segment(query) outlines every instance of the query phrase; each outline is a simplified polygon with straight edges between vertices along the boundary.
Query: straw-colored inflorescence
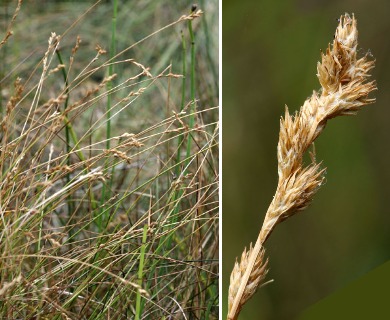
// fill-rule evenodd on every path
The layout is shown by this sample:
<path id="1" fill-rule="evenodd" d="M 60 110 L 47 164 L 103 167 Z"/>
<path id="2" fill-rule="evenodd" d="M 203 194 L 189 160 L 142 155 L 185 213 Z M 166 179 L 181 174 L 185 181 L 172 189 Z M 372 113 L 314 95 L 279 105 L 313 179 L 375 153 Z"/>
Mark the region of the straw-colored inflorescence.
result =
<path id="1" fill-rule="evenodd" d="M 240 311 L 243 304 L 254 294 L 261 283 L 262 283 L 266 276 L 268 271 L 267 269 L 268 259 L 264 263 L 264 256 L 265 252 L 264 248 L 261 248 L 260 253 L 256 256 L 256 260 L 249 278 L 248 283 L 243 292 L 242 298 L 238 307 L 238 312 Z M 248 265 L 249 257 L 252 253 L 253 250 L 251 244 L 248 251 L 244 250 L 241 257 L 240 263 L 236 262 L 232 273 L 230 279 L 229 296 L 228 300 L 229 304 L 229 309 L 231 308 L 230 304 L 234 299 L 240 287 L 241 281 L 244 274 L 247 269 Z"/>
<path id="2" fill-rule="evenodd" d="M 365 105 L 372 103 L 376 100 L 368 97 L 369 93 L 376 89 L 375 81 L 366 81 L 370 76 L 369 72 L 374 66 L 374 61 L 370 60 L 367 54 L 361 58 L 357 59 L 357 23 L 355 18 L 346 14 L 340 18 L 333 42 L 322 55 L 322 61 L 317 64 L 317 76 L 322 87 L 320 91 L 312 94 L 297 113 L 291 116 L 286 106 L 285 116 L 281 119 L 279 139 L 277 150 L 279 179 L 275 195 L 268 209 L 255 246 L 248 251 L 244 250 L 240 262 L 235 264 L 231 277 L 229 290 L 228 315 L 229 320 L 236 319 L 242 307 L 264 280 L 267 273 L 267 265 L 268 261 L 264 263 L 264 249 L 263 245 L 277 224 L 293 215 L 297 212 L 306 208 L 321 185 L 324 178 L 324 170 L 316 162 L 313 156 L 310 165 L 304 165 L 303 160 L 304 154 L 323 130 L 328 120 L 334 117 L 344 115 L 353 115 Z"/>

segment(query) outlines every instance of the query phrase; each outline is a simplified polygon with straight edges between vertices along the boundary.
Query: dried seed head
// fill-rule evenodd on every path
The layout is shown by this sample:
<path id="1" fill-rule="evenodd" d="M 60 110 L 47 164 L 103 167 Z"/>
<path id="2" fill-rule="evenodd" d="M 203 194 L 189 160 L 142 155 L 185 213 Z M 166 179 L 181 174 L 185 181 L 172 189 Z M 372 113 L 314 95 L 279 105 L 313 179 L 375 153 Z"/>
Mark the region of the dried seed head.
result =
<path id="1" fill-rule="evenodd" d="M 281 119 L 279 140 L 277 152 L 278 156 L 278 166 L 279 182 L 276 194 L 267 216 L 265 225 L 270 233 L 275 224 L 290 216 L 294 210 L 301 210 L 306 207 L 323 179 L 321 175 L 323 171 L 315 164 L 303 170 L 303 157 L 305 152 L 320 134 L 325 127 L 327 120 L 337 116 L 355 114 L 362 106 L 372 103 L 376 100 L 367 97 L 376 88 L 375 83 L 366 81 L 369 76 L 369 71 L 374 67 L 374 62 L 368 60 L 368 54 L 361 59 L 357 59 L 357 23 L 355 18 L 347 14 L 340 18 L 333 43 L 322 56 L 322 63 L 318 63 L 318 77 L 322 87 L 321 94 L 314 92 L 311 97 L 306 100 L 300 111 L 293 116 L 290 115 L 286 106 L 285 117 Z M 308 183 L 299 183 L 304 180 Z"/>
<path id="2" fill-rule="evenodd" d="M 251 298 L 265 278 L 268 272 L 267 266 L 268 264 L 268 258 L 264 263 L 264 257 L 265 251 L 263 247 L 257 257 L 240 302 L 238 310 L 241 310 L 242 306 Z M 246 270 L 248 266 L 249 258 L 251 255 L 253 250 L 251 244 L 248 251 L 244 250 L 241 257 L 240 262 L 236 262 L 233 270 L 231 274 L 230 281 L 228 303 L 228 312 L 230 313 L 234 301 L 240 286 L 243 277 Z"/>
<path id="3" fill-rule="evenodd" d="M 324 96 L 333 94 L 344 93 L 343 97 L 347 100 L 340 99 L 336 102 L 344 101 L 350 103 L 359 102 L 351 107 L 356 107 L 356 111 L 363 105 L 374 102 L 370 99 L 366 100 L 369 93 L 376 88 L 374 82 L 364 83 L 369 76 L 369 72 L 374 66 L 374 61 L 370 61 L 367 55 L 357 60 L 357 38 L 358 34 L 357 29 L 357 22 L 354 16 L 351 17 L 347 14 L 340 19 L 333 42 L 332 47 L 328 46 L 325 54 L 322 54 L 322 62 L 317 64 L 317 75 L 323 90 L 322 95 Z M 348 104 L 345 104 L 335 108 L 336 114 L 330 115 L 329 118 L 343 114 L 349 114 L 352 112 L 343 113 L 344 109 L 348 108 Z"/>
<path id="4" fill-rule="evenodd" d="M 355 18 L 346 14 L 340 18 L 333 42 L 322 56 L 322 62 L 317 65 L 317 75 L 322 88 L 319 93 L 314 91 L 311 97 L 307 99 L 299 111 L 292 116 L 286 107 L 285 116 L 281 119 L 279 139 L 277 150 L 279 179 L 277 189 L 273 200 L 268 210 L 255 247 L 243 252 L 240 263 L 236 262 L 230 279 L 229 296 L 229 311 L 228 320 L 236 319 L 242 307 L 254 293 L 267 274 L 267 261 L 263 264 L 264 254 L 263 245 L 277 224 L 307 207 L 323 182 L 325 169 L 321 169 L 319 164 L 315 164 L 315 156 L 312 154 L 312 163 L 307 166 L 303 165 L 303 155 L 325 127 L 328 120 L 337 116 L 354 114 L 364 106 L 375 101 L 367 96 L 376 88 L 374 81 L 368 83 L 369 71 L 374 67 L 374 62 L 369 60 L 369 54 L 357 60 L 357 23 Z"/>

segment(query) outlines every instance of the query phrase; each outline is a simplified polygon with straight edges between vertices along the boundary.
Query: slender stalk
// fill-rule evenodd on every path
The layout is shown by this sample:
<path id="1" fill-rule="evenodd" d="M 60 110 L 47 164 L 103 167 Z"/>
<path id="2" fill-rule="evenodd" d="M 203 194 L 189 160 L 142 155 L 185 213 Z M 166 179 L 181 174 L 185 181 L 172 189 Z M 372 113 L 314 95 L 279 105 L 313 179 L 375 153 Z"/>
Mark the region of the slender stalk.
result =
<path id="1" fill-rule="evenodd" d="M 180 111 L 183 111 L 185 105 L 186 93 L 186 75 L 187 71 L 186 64 L 186 44 L 183 31 L 181 31 L 182 49 L 182 76 L 183 74 L 182 83 L 182 93 L 181 100 Z M 183 134 L 178 135 L 178 141 L 177 154 L 176 163 L 179 163 L 181 159 L 181 149 L 183 141 Z M 178 177 L 180 173 L 180 168 L 181 167 L 177 166 L 176 171 L 176 177 Z"/>
<path id="2" fill-rule="evenodd" d="M 99 228 L 99 232 L 103 232 L 103 226 L 108 217 L 107 214 L 103 215 L 103 204 L 109 199 L 111 195 L 111 191 L 114 177 L 113 177 L 115 165 L 113 165 L 110 176 L 108 186 L 108 188 L 104 182 L 102 189 L 102 193 L 100 205 L 101 207 L 97 223 Z M 107 117 L 106 126 L 106 149 L 109 150 L 111 146 L 111 113 L 112 97 L 111 90 L 113 86 L 112 81 L 107 83 L 107 92 L 106 119 Z M 118 4 L 117 0 L 113 0 L 113 8 L 111 30 L 110 60 L 113 60 L 116 55 L 116 34 L 117 16 Z M 111 77 L 114 73 L 114 64 L 110 62 L 108 72 Z M 104 173 L 106 174 L 108 170 L 109 165 L 106 159 L 104 167 Z"/>
<path id="3" fill-rule="evenodd" d="M 147 234 L 148 226 L 149 225 L 145 224 L 143 230 L 142 244 L 140 250 L 139 266 L 138 271 L 138 284 L 141 288 L 142 287 L 143 279 L 143 273 L 145 257 L 146 246 Z M 142 312 L 141 303 L 141 294 L 138 290 L 137 292 L 136 301 L 136 305 L 135 320 L 139 320 L 141 317 Z"/>
<path id="4" fill-rule="evenodd" d="M 190 36 L 191 46 L 191 57 L 190 80 L 190 92 L 191 100 L 189 120 L 189 129 L 187 141 L 186 158 L 184 162 L 184 169 L 181 175 L 185 176 L 191 156 L 191 145 L 192 139 L 191 132 L 194 126 L 195 118 L 195 42 L 194 34 L 192 26 L 192 20 L 188 20 L 188 28 Z M 187 53 L 184 35 L 181 31 L 182 43 L 182 58 L 183 62 L 182 67 L 183 77 L 182 88 L 181 111 L 184 109 L 186 93 L 186 75 L 187 71 L 186 66 L 186 57 Z M 184 192 L 182 189 L 176 190 L 176 188 L 171 196 L 172 203 L 177 203 L 174 208 L 170 224 L 177 222 L 177 214 L 180 208 L 180 203 L 179 199 L 183 197 Z M 177 163 L 179 163 L 181 156 L 180 152 L 183 139 L 183 135 L 180 135 L 178 139 L 178 148 Z M 166 240 L 167 249 L 170 247 L 172 239 L 170 235 Z M 176 171 L 177 173 L 176 177 L 178 178 L 180 174 L 180 168 L 178 165 Z M 196 9 L 196 6 L 192 6 L 191 10 L 193 13 Z"/>
<path id="5" fill-rule="evenodd" d="M 213 75 L 214 83 L 214 90 L 215 92 L 219 92 L 218 74 L 216 66 L 211 56 L 212 48 L 211 50 L 210 39 L 210 30 L 208 24 L 208 22 L 206 16 L 205 16 L 202 22 L 203 29 L 205 36 L 205 49 L 206 55 L 211 71 Z M 201 7 L 205 8 L 205 0 L 201 0 L 200 3 Z"/>
<path id="6" fill-rule="evenodd" d="M 189 123 L 189 132 L 187 140 L 187 155 L 186 153 L 187 158 L 190 156 L 191 152 L 191 143 L 193 138 L 192 137 L 190 132 L 191 132 L 194 127 L 195 119 L 195 107 L 196 109 L 195 100 L 195 38 L 192 26 L 192 20 L 188 20 L 188 28 L 190 36 L 191 46 L 191 57 L 190 80 L 190 93 L 191 103 L 189 111 L 190 112 Z M 193 6 L 192 11 L 196 10 L 196 7 Z"/>
<path id="7" fill-rule="evenodd" d="M 116 33 L 117 13 L 117 9 L 118 5 L 117 0 L 113 0 L 113 12 L 111 30 L 111 35 L 110 56 L 110 60 L 113 59 L 116 53 Z M 107 139 L 106 144 L 106 148 L 109 149 L 110 148 L 111 128 L 111 98 L 112 96 L 110 92 L 113 86 L 111 81 L 107 83 L 107 91 L 109 92 L 107 96 L 107 114 L 106 133 L 106 137 Z M 110 64 L 109 65 L 109 76 L 112 76 L 114 72 L 114 64 L 112 63 Z"/>
<path id="8" fill-rule="evenodd" d="M 69 167 L 70 165 L 70 158 L 69 156 L 71 151 L 70 140 L 70 123 L 66 121 L 65 126 L 66 150 L 67 157 L 66 158 L 66 162 Z M 65 114 L 68 107 L 69 99 L 69 93 L 70 95 L 69 89 L 68 76 L 66 71 L 64 67 L 61 70 L 64 81 L 66 98 L 64 104 L 64 111 L 63 109 L 64 114 Z M 69 213 L 73 212 L 73 208 L 71 196 L 70 194 L 67 198 L 67 202 L 68 210 Z M 64 65 L 64 63 L 61 54 L 59 50 L 55 50 L 60 64 Z M 68 185 L 71 182 L 70 173 L 66 173 L 66 181 Z"/>
<path id="9" fill-rule="evenodd" d="M 72 149 L 70 140 L 72 140 L 74 147 L 72 148 L 76 149 L 80 143 L 71 123 L 66 115 L 66 112 L 68 108 L 70 92 L 69 88 L 68 75 L 65 68 L 61 68 L 62 75 L 64 80 L 65 88 L 65 93 L 66 97 L 64 105 L 63 116 L 65 127 L 66 149 L 66 164 L 70 167 L 71 165 L 70 156 Z M 69 215 L 74 212 L 73 200 L 70 194 L 67 198 L 67 203 L 68 211 Z M 91 206 L 94 211 L 96 208 L 96 204 L 94 196 L 92 190 L 90 190 L 89 193 L 91 201 Z M 61 65 L 64 65 L 63 60 L 60 51 L 56 49 L 56 54 Z M 83 162 L 86 160 L 82 151 L 80 149 L 77 153 L 80 160 Z M 66 180 L 68 186 L 71 182 L 70 173 L 66 173 Z M 73 239 L 71 230 L 69 230 L 69 243 Z M 85 169 L 88 171 L 88 168 Z"/>

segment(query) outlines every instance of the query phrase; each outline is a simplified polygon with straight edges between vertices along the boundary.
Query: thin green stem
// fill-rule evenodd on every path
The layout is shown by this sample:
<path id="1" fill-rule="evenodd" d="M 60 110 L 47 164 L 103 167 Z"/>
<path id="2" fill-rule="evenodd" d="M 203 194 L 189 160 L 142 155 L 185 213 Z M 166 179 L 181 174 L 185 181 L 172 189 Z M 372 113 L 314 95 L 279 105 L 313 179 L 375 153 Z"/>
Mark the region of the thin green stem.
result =
<path id="1" fill-rule="evenodd" d="M 143 230 L 142 244 L 141 246 L 139 263 L 138 274 L 138 284 L 141 288 L 142 287 L 143 277 L 144 273 L 143 273 L 145 257 L 146 245 L 147 236 L 148 226 L 149 225 L 145 224 Z M 136 303 L 135 320 L 139 320 L 141 317 L 142 312 L 141 303 L 141 293 L 137 290 Z"/>
<path id="2" fill-rule="evenodd" d="M 100 204 L 101 208 L 98 220 L 97 220 L 99 232 L 103 232 L 103 227 L 108 217 L 102 214 L 103 208 L 103 204 L 109 199 L 111 195 L 111 191 L 113 183 L 113 179 L 115 164 L 112 168 L 111 173 L 109 180 L 108 185 L 104 184 L 103 183 L 101 200 Z M 113 85 L 111 81 L 107 83 L 107 92 L 106 119 L 107 117 L 106 126 L 106 149 L 109 150 L 111 146 L 111 116 L 112 96 L 111 92 Z M 117 20 L 118 0 L 113 0 L 113 8 L 111 28 L 110 62 L 113 60 L 116 54 L 116 30 Z M 108 68 L 109 76 L 112 76 L 114 73 L 114 64 L 110 63 Z M 104 167 L 104 173 L 106 174 L 109 167 L 108 160 L 106 160 Z"/>
<path id="3" fill-rule="evenodd" d="M 110 59 L 111 61 L 114 57 L 116 52 L 116 34 L 117 12 L 117 0 L 113 0 L 113 12 L 111 30 L 111 36 L 110 55 Z M 106 148 L 108 149 L 110 148 L 111 128 L 111 97 L 112 97 L 110 92 L 112 88 L 112 82 L 110 81 L 107 85 L 108 94 L 107 97 L 107 112 L 106 135 L 107 139 L 106 144 Z M 114 64 L 112 63 L 110 64 L 109 65 L 109 76 L 112 76 L 114 72 Z"/>
<path id="4" fill-rule="evenodd" d="M 189 113 L 190 111 L 189 124 L 189 132 L 190 130 L 191 132 L 194 127 L 195 119 L 195 107 L 196 109 L 195 100 L 195 38 L 192 26 L 192 20 L 188 20 L 188 27 L 190 36 L 191 44 L 191 58 L 190 81 L 190 91 L 191 103 Z M 190 156 L 191 152 L 191 146 L 192 138 L 191 134 L 188 134 L 187 143 L 187 151 L 186 155 L 187 159 Z"/>
<path id="5" fill-rule="evenodd" d="M 192 26 L 192 22 L 193 21 L 189 20 L 188 28 L 190 36 L 191 44 L 191 52 L 190 87 L 191 103 L 190 107 L 189 124 L 189 129 L 187 141 L 186 159 L 183 166 L 184 170 L 182 174 L 183 176 L 186 174 L 189 162 L 191 158 L 191 143 L 193 138 L 191 132 L 194 127 L 195 119 L 195 39 Z M 186 47 L 184 36 L 182 31 L 182 48 L 183 70 L 182 97 L 181 106 L 181 110 L 183 110 L 185 102 L 186 90 L 186 78 L 185 76 L 187 72 L 186 67 L 186 56 L 187 52 Z M 170 225 L 177 222 L 177 214 L 180 209 L 180 199 L 182 199 L 184 192 L 181 188 L 180 190 L 175 190 L 172 196 L 172 203 L 176 203 L 172 217 L 170 221 Z M 179 163 L 181 158 L 180 151 L 183 140 L 183 136 L 180 134 L 179 139 L 177 161 L 176 163 Z M 166 240 L 166 246 L 168 249 L 171 245 L 172 237 L 168 236 Z M 180 171 L 180 167 L 178 165 L 176 170 L 177 174 L 177 178 L 179 178 Z"/>
<path id="6" fill-rule="evenodd" d="M 69 89 L 68 76 L 66 71 L 64 67 L 61 70 L 64 81 L 65 87 L 65 93 L 66 97 L 64 105 L 64 109 L 63 111 L 65 115 L 65 113 L 68 107 L 69 99 Z M 69 155 L 71 151 L 70 140 L 70 135 L 69 122 L 66 122 L 65 128 L 66 146 L 66 155 L 67 153 L 66 162 L 69 167 L 70 165 L 70 159 Z M 67 199 L 67 203 L 69 215 L 72 211 L 73 212 L 71 195 L 70 197 L 70 194 Z M 61 54 L 59 50 L 56 50 L 56 54 L 60 63 L 60 64 L 64 65 L 64 63 Z M 67 184 L 69 184 L 71 179 L 70 177 L 70 173 L 66 173 L 66 180 Z"/>
<path id="7" fill-rule="evenodd" d="M 186 65 L 186 45 L 184 36 L 183 31 L 181 31 L 182 47 L 182 76 L 183 74 L 182 83 L 182 95 L 181 100 L 180 110 L 181 112 L 184 108 L 185 104 L 186 90 L 186 74 L 187 70 Z M 181 159 L 181 152 L 183 141 L 183 134 L 178 135 L 178 141 L 177 154 L 176 163 L 179 163 Z M 176 171 L 176 177 L 178 177 L 180 173 L 180 168 L 181 167 L 177 166 Z"/>
<path id="8" fill-rule="evenodd" d="M 211 53 L 212 51 L 210 43 L 210 32 L 206 16 L 205 16 L 203 20 L 202 21 L 203 30 L 205 35 L 205 49 L 206 55 L 213 77 L 215 89 L 215 92 L 219 92 L 218 74 L 216 66 L 212 58 Z M 205 0 L 200 0 L 200 4 L 203 9 L 205 6 Z"/>

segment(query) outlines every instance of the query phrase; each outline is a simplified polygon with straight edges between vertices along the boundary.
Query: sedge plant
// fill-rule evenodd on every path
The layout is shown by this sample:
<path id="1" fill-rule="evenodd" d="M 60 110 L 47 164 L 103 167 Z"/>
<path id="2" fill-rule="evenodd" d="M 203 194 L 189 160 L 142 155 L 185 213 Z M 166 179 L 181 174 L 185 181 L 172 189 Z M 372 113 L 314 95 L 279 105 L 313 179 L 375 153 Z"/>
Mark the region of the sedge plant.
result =
<path id="1" fill-rule="evenodd" d="M 203 34 L 202 19 L 208 19 L 209 26 L 218 9 L 217 1 L 196 10 L 178 6 L 173 9 L 159 2 L 149 1 L 80 3 L 55 3 L 55 10 L 38 8 L 20 0 L 16 6 L 7 2 L 7 10 L 12 11 L 0 49 L 5 50 L 1 82 L 3 103 L 0 140 L 0 319 L 138 319 L 201 318 L 216 319 L 218 315 L 218 104 L 214 76 L 207 66 L 211 52 L 206 53 L 207 49 L 217 48 L 218 34 Z M 196 60 L 182 50 L 183 41 L 190 45 L 192 40 L 188 27 L 189 21 L 197 42 Z M 183 65 L 190 65 L 192 60 L 194 65 L 189 76 L 182 74 Z M 190 83 L 200 72 L 207 81 Z M 195 92 L 209 92 L 213 94 L 195 96 Z M 206 38 L 212 43 L 207 46 L 203 43 Z M 34 32 L 25 32 L 34 27 L 39 28 Z"/>

